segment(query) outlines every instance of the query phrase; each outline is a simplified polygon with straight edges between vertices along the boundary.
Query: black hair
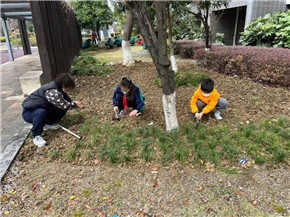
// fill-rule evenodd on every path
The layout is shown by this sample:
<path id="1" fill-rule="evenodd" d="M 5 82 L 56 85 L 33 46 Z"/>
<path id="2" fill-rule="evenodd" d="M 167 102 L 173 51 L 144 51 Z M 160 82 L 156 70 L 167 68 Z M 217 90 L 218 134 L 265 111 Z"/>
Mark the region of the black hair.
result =
<path id="1" fill-rule="evenodd" d="M 214 81 L 212 79 L 208 78 L 209 79 L 203 79 L 201 83 L 201 89 L 202 91 L 207 92 L 209 93 L 213 91 L 214 87 Z"/>
<path id="2" fill-rule="evenodd" d="M 129 77 L 122 77 L 120 84 L 121 87 L 129 88 L 130 95 L 129 93 L 130 101 L 134 102 L 132 101 L 134 101 L 135 92 L 134 85 L 132 81 Z"/>
<path id="3" fill-rule="evenodd" d="M 70 77 L 68 73 L 60 73 L 62 74 L 58 74 L 54 81 L 55 81 L 56 85 L 59 87 L 71 88 L 71 89 L 75 88 L 75 84 L 73 79 Z"/>

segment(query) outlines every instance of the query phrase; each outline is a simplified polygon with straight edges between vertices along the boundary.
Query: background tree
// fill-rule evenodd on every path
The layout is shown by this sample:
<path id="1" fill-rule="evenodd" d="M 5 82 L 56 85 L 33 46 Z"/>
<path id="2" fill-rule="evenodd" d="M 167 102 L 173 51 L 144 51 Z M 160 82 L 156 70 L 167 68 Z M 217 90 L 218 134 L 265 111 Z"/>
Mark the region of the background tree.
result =
<path id="1" fill-rule="evenodd" d="M 175 91 L 174 78 L 174 71 L 169 70 L 170 62 L 167 56 L 167 37 L 166 33 L 167 27 L 167 18 L 166 1 L 154 1 L 154 8 L 155 8 L 158 33 L 158 39 L 155 31 L 149 10 L 147 10 L 146 3 L 143 1 L 124 1 L 124 3 L 132 13 L 138 28 L 140 31 L 147 46 L 156 68 L 161 81 L 163 96 L 163 105 L 166 124 L 166 130 L 170 131 L 174 129 L 178 129 L 178 123 L 176 113 Z"/>
<path id="2" fill-rule="evenodd" d="M 188 9 L 186 9 L 186 11 L 194 15 L 195 15 L 195 17 L 201 21 L 204 27 L 205 35 L 205 44 L 206 50 L 209 50 L 210 48 L 210 42 L 211 32 L 209 22 L 209 18 L 210 12 L 214 9 L 218 9 L 222 7 L 222 6 L 227 7 L 230 1 L 230 0 L 211 1 L 207 0 L 198 0 L 200 1 L 196 1 L 192 2 L 193 8 L 192 6 L 192 10 Z"/>
<path id="3" fill-rule="evenodd" d="M 174 52 L 174 48 L 172 39 L 173 37 L 173 30 L 172 32 L 173 26 L 173 15 L 171 13 L 171 6 L 172 4 L 170 3 L 168 4 L 167 5 L 167 12 L 168 20 L 169 32 L 168 36 L 170 51 L 170 57 L 171 61 L 172 69 L 175 73 L 178 71 L 178 67 L 175 59 Z"/>
<path id="4" fill-rule="evenodd" d="M 84 29 L 92 29 L 96 30 L 99 41 L 100 37 L 99 32 L 102 26 L 106 25 L 107 24 L 112 24 L 113 20 L 113 14 L 109 7 L 108 6 L 106 1 L 70 1 L 70 4 L 74 11 L 75 11 L 76 17 L 77 22 L 80 27 Z"/>

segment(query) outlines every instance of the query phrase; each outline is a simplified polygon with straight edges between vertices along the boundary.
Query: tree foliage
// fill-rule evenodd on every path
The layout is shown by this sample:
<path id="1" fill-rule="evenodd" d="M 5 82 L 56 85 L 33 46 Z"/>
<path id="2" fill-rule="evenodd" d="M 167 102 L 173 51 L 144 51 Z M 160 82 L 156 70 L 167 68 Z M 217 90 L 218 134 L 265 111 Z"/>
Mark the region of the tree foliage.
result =
<path id="1" fill-rule="evenodd" d="M 106 1 L 73 1 L 69 3 L 75 12 L 77 23 L 79 24 L 81 28 L 88 29 L 98 29 L 102 26 L 106 24 L 112 24 L 113 20 L 113 14 L 109 7 L 108 6 Z"/>
<path id="2" fill-rule="evenodd" d="M 285 12 L 276 11 L 272 14 L 268 14 L 263 17 L 260 17 L 255 20 L 249 25 L 246 28 L 245 32 L 242 33 L 241 41 L 244 45 L 257 46 L 280 47 L 286 48 L 290 48 L 290 9 Z"/>

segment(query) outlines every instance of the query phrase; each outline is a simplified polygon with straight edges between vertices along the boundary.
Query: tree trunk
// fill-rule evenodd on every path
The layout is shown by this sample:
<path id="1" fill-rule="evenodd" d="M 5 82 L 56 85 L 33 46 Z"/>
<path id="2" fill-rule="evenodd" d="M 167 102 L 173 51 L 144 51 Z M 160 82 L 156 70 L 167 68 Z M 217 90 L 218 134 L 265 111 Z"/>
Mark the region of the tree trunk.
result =
<path id="1" fill-rule="evenodd" d="M 209 9 L 206 10 L 206 16 L 205 14 L 204 20 L 205 34 L 206 46 L 205 50 L 208 51 L 210 50 L 210 28 L 208 23 L 209 13 Z"/>
<path id="2" fill-rule="evenodd" d="M 170 15 L 170 5 L 169 3 L 167 8 L 168 10 L 168 16 L 169 32 L 169 36 L 168 34 L 169 42 L 170 50 L 170 54 L 172 69 L 175 73 L 179 70 L 178 69 L 175 59 L 174 52 L 174 48 L 172 40 L 172 33 L 173 19 L 173 15 Z"/>
<path id="3" fill-rule="evenodd" d="M 176 129 L 178 129 L 178 123 L 176 113 L 175 95 L 174 76 L 174 71 L 169 70 L 170 62 L 168 59 L 167 54 L 166 29 L 166 2 L 162 1 L 154 1 L 156 11 L 158 32 L 158 40 L 154 30 L 152 22 L 150 19 L 150 13 L 146 10 L 146 6 L 144 1 L 126 1 L 124 2 L 132 13 L 143 38 L 148 48 L 148 49 L 158 73 L 161 80 L 163 96 L 163 102 L 164 112 L 166 124 L 166 130 L 169 131 Z"/>
<path id="4" fill-rule="evenodd" d="M 130 44 L 130 40 L 133 27 L 134 21 L 133 15 L 130 10 L 126 9 L 126 13 L 127 21 L 125 28 L 124 35 L 123 33 L 122 48 L 124 58 L 123 65 L 131 65 L 135 62 L 132 56 L 132 54 Z"/>

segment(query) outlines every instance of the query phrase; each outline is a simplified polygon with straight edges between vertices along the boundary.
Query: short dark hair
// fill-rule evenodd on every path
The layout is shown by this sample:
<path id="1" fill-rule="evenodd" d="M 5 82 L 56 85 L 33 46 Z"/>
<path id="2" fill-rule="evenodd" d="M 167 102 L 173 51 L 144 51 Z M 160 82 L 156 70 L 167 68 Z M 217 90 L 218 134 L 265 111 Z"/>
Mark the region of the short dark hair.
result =
<path id="1" fill-rule="evenodd" d="M 58 74 L 54 81 L 55 81 L 56 85 L 60 87 L 71 88 L 71 89 L 75 88 L 75 84 L 73 79 L 72 79 L 68 73 L 60 73 L 62 74 Z"/>
<path id="2" fill-rule="evenodd" d="M 214 88 L 214 81 L 212 79 L 208 78 L 209 79 L 203 79 L 201 83 L 201 90 L 205 92 L 212 92 Z"/>

